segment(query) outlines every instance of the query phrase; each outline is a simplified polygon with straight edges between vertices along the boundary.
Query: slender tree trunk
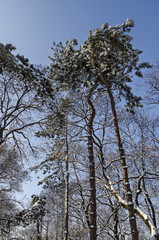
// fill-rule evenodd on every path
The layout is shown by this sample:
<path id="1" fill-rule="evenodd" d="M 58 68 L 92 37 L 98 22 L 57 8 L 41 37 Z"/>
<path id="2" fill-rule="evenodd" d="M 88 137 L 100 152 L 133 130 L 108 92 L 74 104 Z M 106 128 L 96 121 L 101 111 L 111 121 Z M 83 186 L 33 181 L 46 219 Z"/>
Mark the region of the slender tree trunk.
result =
<path id="1" fill-rule="evenodd" d="M 150 208 L 150 215 L 154 225 L 157 230 L 157 225 L 156 216 L 155 209 L 152 202 L 146 189 L 146 187 L 145 182 L 143 177 L 142 182 L 143 186 L 143 190 L 141 191 L 143 191 L 146 204 L 147 205 L 149 205 L 146 207 Z M 157 240 L 159 240 L 159 234 L 157 234 L 156 237 Z"/>
<path id="2" fill-rule="evenodd" d="M 122 142 L 121 138 L 120 133 L 117 115 L 116 112 L 115 103 L 113 95 L 111 89 L 108 84 L 106 84 L 107 90 L 110 100 L 111 107 L 113 118 L 114 126 L 116 137 L 116 139 L 118 146 L 120 157 L 120 161 L 122 166 L 123 180 L 125 191 L 128 207 L 129 214 L 129 218 L 130 226 L 131 230 L 132 240 L 138 240 L 138 231 L 136 221 L 136 217 L 134 211 L 134 205 L 133 201 L 132 192 L 130 186 L 128 174 L 128 171 L 126 162 L 125 153 Z"/>
<path id="3" fill-rule="evenodd" d="M 41 230 L 40 224 L 40 220 L 38 218 L 37 223 L 37 238 L 35 239 L 40 240 L 41 240 L 41 233 L 40 228 Z"/>
<path id="4" fill-rule="evenodd" d="M 48 236 L 49 228 L 49 222 L 47 222 L 46 229 L 46 231 L 45 240 L 49 240 Z"/>
<path id="5" fill-rule="evenodd" d="M 67 122 L 66 124 L 66 149 L 65 166 L 65 195 L 64 212 L 64 240 L 68 240 L 69 238 L 69 228 L 68 224 L 69 218 L 68 210 L 69 196 L 69 167 L 68 150 L 68 135 L 67 130 L 68 132 L 67 126 Z"/>
<path id="6" fill-rule="evenodd" d="M 119 124 L 118 123 L 118 119 L 116 111 L 116 107 L 114 97 L 112 93 L 111 87 L 110 83 L 106 80 L 102 73 L 101 69 L 99 69 L 99 72 L 101 80 L 104 84 L 108 93 L 108 94 L 110 101 L 111 109 L 113 118 L 114 128 L 116 136 L 116 140 L 118 147 L 120 158 L 120 160 L 122 167 L 123 181 L 125 192 L 128 208 L 127 207 L 129 214 L 129 219 L 131 231 L 132 240 L 139 240 L 135 213 L 134 210 L 134 205 L 133 200 L 132 193 L 129 181 L 128 172 L 126 161 L 125 153 L 122 142 L 120 134 Z"/>
<path id="7" fill-rule="evenodd" d="M 116 209 L 114 216 L 114 238 L 115 240 L 119 240 L 118 227 L 119 221 L 118 217 L 118 213 Z"/>
<path id="8" fill-rule="evenodd" d="M 77 172 L 75 165 L 75 163 L 73 163 L 74 170 L 76 178 L 77 183 L 78 183 L 80 195 L 81 197 L 81 203 L 83 207 L 84 214 L 88 228 L 90 228 L 90 221 L 88 211 L 89 205 L 86 206 L 85 202 L 85 198 L 84 198 L 82 186 L 81 187 L 80 181 L 78 177 Z"/>
<path id="9" fill-rule="evenodd" d="M 10 239 L 11 227 L 11 223 L 9 218 L 7 226 L 8 228 L 8 239 Z"/>
<path id="10" fill-rule="evenodd" d="M 89 105 L 91 112 L 89 120 L 87 127 L 88 139 L 88 151 L 90 176 L 90 240 L 96 240 L 97 238 L 97 225 L 96 218 L 97 220 L 96 209 L 96 188 L 95 169 L 95 165 L 93 147 L 93 136 L 92 138 L 93 130 L 93 122 L 95 115 L 95 110 L 92 102 L 89 97 L 87 100 L 87 101 Z"/>

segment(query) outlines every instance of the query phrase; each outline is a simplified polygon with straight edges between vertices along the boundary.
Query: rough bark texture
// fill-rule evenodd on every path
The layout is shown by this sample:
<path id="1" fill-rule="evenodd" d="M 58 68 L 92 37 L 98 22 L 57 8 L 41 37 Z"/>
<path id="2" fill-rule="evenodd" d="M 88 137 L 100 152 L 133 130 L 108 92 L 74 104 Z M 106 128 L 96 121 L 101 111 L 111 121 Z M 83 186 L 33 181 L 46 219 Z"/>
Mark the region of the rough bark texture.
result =
<path id="1" fill-rule="evenodd" d="M 90 240 L 96 240 L 97 238 L 97 226 L 96 217 L 97 219 L 96 212 L 96 188 L 95 169 L 95 165 L 93 149 L 93 136 L 92 138 L 93 130 L 93 122 L 95 115 L 95 110 L 92 102 L 88 97 L 87 101 L 89 105 L 91 112 L 89 120 L 87 127 L 88 139 L 88 147 L 89 161 L 90 179 Z"/>

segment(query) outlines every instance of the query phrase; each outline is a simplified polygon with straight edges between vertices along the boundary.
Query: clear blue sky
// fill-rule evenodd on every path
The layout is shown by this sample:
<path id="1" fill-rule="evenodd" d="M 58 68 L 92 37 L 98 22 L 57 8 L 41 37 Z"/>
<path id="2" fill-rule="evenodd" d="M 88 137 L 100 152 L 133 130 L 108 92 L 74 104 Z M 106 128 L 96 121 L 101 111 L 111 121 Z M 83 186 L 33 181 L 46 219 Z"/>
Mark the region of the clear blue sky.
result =
<path id="1" fill-rule="evenodd" d="M 51 53 L 52 41 L 56 42 L 69 40 L 72 38 L 78 38 L 80 43 L 87 38 L 88 31 L 101 26 L 102 23 L 107 22 L 112 26 L 124 22 L 126 18 L 132 18 L 135 22 L 135 27 L 132 33 L 135 48 L 143 49 L 142 61 L 148 61 L 154 64 L 159 58 L 159 0 L 0 0 L 0 34 L 1 38 L 0 42 L 5 44 L 10 43 L 17 47 L 17 52 L 29 58 L 32 63 L 45 65 L 50 64 L 48 57 Z M 34 182 L 25 185 L 24 189 L 26 194 L 32 194 L 39 191 L 35 184 L 36 180 L 34 177 Z"/>
<path id="2" fill-rule="evenodd" d="M 72 38 L 78 38 L 81 44 L 87 37 L 88 30 L 94 29 L 96 27 L 100 27 L 103 22 L 109 22 L 112 26 L 123 22 L 127 18 L 132 18 L 135 22 L 135 27 L 131 34 L 134 38 L 134 46 L 139 49 L 143 50 L 142 60 L 154 63 L 159 57 L 159 0 L 0 0 L 0 34 L 2 43 L 11 43 L 17 47 L 17 51 L 30 59 L 32 63 L 45 65 L 49 63 L 48 56 L 51 55 L 51 46 L 53 41 L 59 42 L 68 40 Z"/>

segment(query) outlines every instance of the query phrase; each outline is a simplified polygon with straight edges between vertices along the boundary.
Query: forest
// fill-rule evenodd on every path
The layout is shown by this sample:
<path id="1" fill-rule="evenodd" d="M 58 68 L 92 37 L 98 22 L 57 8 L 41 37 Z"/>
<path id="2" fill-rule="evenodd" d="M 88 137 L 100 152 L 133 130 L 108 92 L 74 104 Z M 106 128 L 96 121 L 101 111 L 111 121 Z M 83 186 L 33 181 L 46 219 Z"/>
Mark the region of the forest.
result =
<path id="1" fill-rule="evenodd" d="M 112 27 L 106 23 L 90 32 L 87 38 L 82 45 L 78 45 L 78 40 L 73 38 L 65 43 L 53 43 L 49 66 L 32 65 L 29 60 L 22 55 L 16 53 L 16 48 L 11 44 L 0 44 L 0 185 L 0 240 L 141 240 L 159 240 L 159 203 L 159 116 L 157 111 L 159 103 L 159 65 L 152 66 L 149 62 L 140 62 L 141 51 L 133 47 L 132 42 L 133 38 L 130 33 L 135 24 L 132 20 L 128 19 L 123 23 Z M 16 195 L 22 188 L 22 183 L 29 180 L 30 172 L 40 173 L 42 177 L 38 183 L 43 186 L 41 193 L 32 195 L 29 203 L 25 204 L 17 200 Z M 35 157 L 36 160 L 31 167 L 26 169 L 26 161 Z M 134 91 L 134 86 L 138 86 L 138 91 Z"/>

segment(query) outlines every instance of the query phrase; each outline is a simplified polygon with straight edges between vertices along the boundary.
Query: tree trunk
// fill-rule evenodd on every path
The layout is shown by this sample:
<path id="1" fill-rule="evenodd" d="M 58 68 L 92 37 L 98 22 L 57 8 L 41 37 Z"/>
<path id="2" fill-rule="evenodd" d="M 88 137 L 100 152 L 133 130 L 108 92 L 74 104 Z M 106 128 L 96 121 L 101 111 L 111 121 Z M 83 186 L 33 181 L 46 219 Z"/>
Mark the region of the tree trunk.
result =
<path id="1" fill-rule="evenodd" d="M 132 240 L 137 240 L 139 239 L 138 235 L 138 231 L 136 222 L 136 218 L 134 210 L 134 206 L 132 194 L 129 181 L 128 172 L 126 161 L 125 153 L 122 142 L 120 134 L 119 124 L 118 123 L 118 119 L 116 111 L 116 107 L 114 97 L 112 93 L 111 86 L 111 84 L 107 81 L 103 75 L 101 70 L 99 68 L 99 72 L 101 80 L 104 84 L 108 93 L 108 94 L 110 101 L 111 109 L 113 118 L 114 128 L 116 136 L 116 140 L 118 147 L 120 158 L 120 160 L 122 167 L 123 181 L 125 192 L 128 208 L 127 207 L 129 214 L 129 219 L 131 231 Z"/>
<path id="2" fill-rule="evenodd" d="M 41 240 L 41 230 L 40 232 L 41 229 L 40 224 L 40 220 L 38 218 L 37 223 L 37 238 L 35 239 L 40 240 Z"/>
<path id="3" fill-rule="evenodd" d="M 46 233 L 45 240 L 49 240 L 48 234 L 49 230 L 49 222 L 47 222 L 46 229 Z"/>
<path id="4" fill-rule="evenodd" d="M 68 150 L 68 139 L 67 126 L 67 122 L 66 124 L 66 149 L 65 166 L 65 194 L 64 211 L 64 240 L 68 240 L 69 238 L 69 231 L 68 227 L 69 228 L 68 224 L 69 216 L 68 211 L 69 195 L 69 167 Z"/>
<path id="5" fill-rule="evenodd" d="M 97 219 L 96 212 L 96 188 L 95 169 L 95 165 L 93 147 L 93 136 L 92 138 L 93 130 L 93 122 L 95 115 L 95 110 L 92 102 L 89 97 L 87 100 L 87 101 L 89 105 L 91 112 L 88 124 L 87 124 L 88 142 L 88 150 L 89 164 L 90 182 L 90 240 L 96 240 L 97 238 L 97 228 L 96 217 Z"/>
<path id="6" fill-rule="evenodd" d="M 118 227 L 119 222 L 118 215 L 118 210 L 116 210 L 114 216 L 114 229 L 113 230 L 114 234 L 114 238 L 115 240 L 119 240 Z"/>
<path id="7" fill-rule="evenodd" d="M 133 201 L 132 192 L 130 186 L 128 174 L 128 171 L 126 162 L 125 153 L 121 139 L 119 127 L 118 120 L 116 112 L 115 103 L 113 95 L 110 86 L 107 84 L 109 83 L 105 83 L 110 100 L 111 107 L 113 118 L 114 126 L 116 137 L 116 141 L 118 146 L 120 157 L 120 161 L 122 166 L 123 182 L 125 190 L 126 198 L 128 206 L 129 216 L 130 227 L 131 229 L 132 240 L 138 240 L 138 231 L 136 221 L 136 217 L 134 211 L 134 205 Z"/>

